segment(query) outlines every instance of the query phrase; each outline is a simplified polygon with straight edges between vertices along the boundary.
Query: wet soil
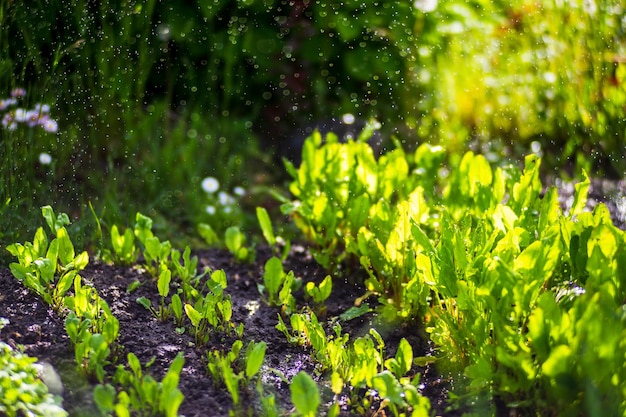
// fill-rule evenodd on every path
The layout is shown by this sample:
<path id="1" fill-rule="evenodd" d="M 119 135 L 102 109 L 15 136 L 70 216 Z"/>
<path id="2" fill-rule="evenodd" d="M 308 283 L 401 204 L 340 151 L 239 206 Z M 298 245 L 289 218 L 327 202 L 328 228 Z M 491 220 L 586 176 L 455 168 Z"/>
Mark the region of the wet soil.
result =
<path id="1" fill-rule="evenodd" d="M 185 416 L 228 416 L 233 405 L 227 390 L 213 381 L 206 369 L 206 352 L 216 349 L 227 352 L 235 339 L 234 335 L 214 334 L 205 347 L 195 347 L 193 335 L 188 332 L 178 333 L 173 321 L 161 322 L 135 300 L 143 295 L 157 305 L 159 298 L 156 285 L 149 276 L 138 268 L 117 267 L 93 261 L 81 274 L 85 281 L 94 285 L 100 296 L 106 300 L 120 323 L 119 345 L 119 363 L 124 363 L 127 352 L 133 352 L 143 364 L 156 358 L 148 373 L 160 380 L 177 354 L 182 351 L 186 360 L 178 387 L 186 397 L 178 413 Z M 231 295 L 233 306 L 232 322 L 244 325 L 243 341 L 265 341 L 267 345 L 265 364 L 262 370 L 263 389 L 266 394 L 273 393 L 285 415 L 292 414 L 288 381 L 302 369 L 312 375 L 322 387 L 330 376 L 318 371 L 307 348 L 290 345 L 283 334 L 275 329 L 280 310 L 265 304 L 260 298 L 257 284 L 262 282 L 264 264 L 271 255 L 269 249 L 257 249 L 256 261 L 252 264 L 236 263 L 229 252 L 217 250 L 206 250 L 194 253 L 199 259 L 199 268 L 224 269 L 228 280 L 227 293 Z M 92 387 L 82 380 L 76 371 L 72 348 L 66 335 L 62 318 L 26 289 L 6 270 L 0 270 L 0 316 L 9 319 L 11 323 L 0 332 L 0 340 L 23 348 L 27 354 L 50 363 L 59 370 L 65 386 L 64 407 L 74 416 L 95 415 L 95 406 L 91 398 Z M 406 338 L 413 347 L 415 356 L 424 356 L 433 352 L 417 325 L 385 326 L 375 321 L 373 314 L 369 313 L 358 318 L 341 323 L 344 332 L 350 333 L 351 340 L 367 333 L 373 326 L 384 337 L 387 356 L 393 356 L 402 337 Z M 326 320 L 336 318 L 354 304 L 355 300 L 365 292 L 352 278 L 343 282 L 334 281 L 333 295 L 327 300 Z M 294 245 L 284 264 L 285 271 L 291 270 L 305 282 L 312 281 L 318 283 L 327 275 L 304 248 Z M 421 374 L 423 385 L 422 393 L 430 398 L 433 409 L 437 415 L 452 416 L 459 414 L 446 411 L 447 386 L 440 379 L 432 367 L 412 370 Z M 259 395 L 252 384 L 248 390 L 242 390 L 242 410 L 252 410 L 252 415 L 260 415 Z M 362 415 L 355 412 L 343 401 L 341 416 Z M 127 288 L 135 279 L 143 283 L 139 288 L 128 294 Z M 300 290 L 296 295 L 299 308 L 306 303 Z M 322 398 L 330 403 L 332 396 L 329 391 Z M 364 415 L 373 415 L 374 409 Z"/>

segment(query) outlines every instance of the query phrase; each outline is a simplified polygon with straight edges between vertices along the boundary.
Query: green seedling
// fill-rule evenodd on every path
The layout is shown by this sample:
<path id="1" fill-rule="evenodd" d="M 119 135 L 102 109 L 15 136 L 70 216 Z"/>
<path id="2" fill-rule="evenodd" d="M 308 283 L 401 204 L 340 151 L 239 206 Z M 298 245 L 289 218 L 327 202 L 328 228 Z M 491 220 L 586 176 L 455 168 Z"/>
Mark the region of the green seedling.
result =
<path id="1" fill-rule="evenodd" d="M 18 243 L 7 246 L 7 250 L 18 259 L 18 263 L 11 263 L 10 268 L 14 276 L 39 296 L 56 311 L 60 311 L 63 307 L 64 295 L 71 287 L 78 272 L 85 268 L 90 260 L 86 251 L 76 255 L 74 247 L 64 226 L 70 222 L 66 214 L 61 214 L 56 217 L 50 206 L 42 207 L 42 213 L 47 222 L 49 227 L 56 236 L 50 243 L 42 227 L 38 228 L 32 242 L 27 242 L 23 245 Z"/>
<path id="2" fill-rule="evenodd" d="M 61 407 L 61 399 L 50 394 L 46 386 L 42 381 L 35 365 L 36 359 L 15 350 L 5 343 L 0 341 L 0 393 L 0 414 L 10 417 L 15 417 L 24 415 L 40 417 L 64 417 L 69 414 Z M 0 322 L 0 331 L 8 321 L 2 318 Z"/>
<path id="3" fill-rule="evenodd" d="M 171 417 L 178 417 L 178 410 L 184 399 L 183 395 L 178 388 L 180 373 L 184 364 L 184 357 L 182 353 L 178 354 L 171 364 L 166 374 L 159 383 L 152 376 L 145 374 L 140 362 L 132 352 L 127 355 L 129 370 L 119 364 L 114 377 L 114 382 L 123 388 L 117 394 L 115 389 L 111 384 L 99 385 L 94 389 L 94 399 L 101 413 L 114 413 L 120 417 L 129 417 L 133 415 Z"/>
<path id="4" fill-rule="evenodd" d="M 318 315 L 325 315 L 326 311 L 326 307 L 324 304 L 326 300 L 330 295 L 332 291 L 332 279 L 330 275 L 327 275 L 321 283 L 317 286 L 312 282 L 308 282 L 305 287 L 305 291 L 308 296 L 311 297 L 315 305 L 316 311 Z"/>
<path id="5" fill-rule="evenodd" d="M 136 223 L 134 229 L 134 233 L 137 238 L 143 247 L 143 254 L 147 271 L 154 277 L 157 277 L 159 273 L 159 267 L 162 263 L 167 265 L 172 248 L 171 243 L 167 241 L 162 242 L 152 234 L 152 219 L 140 213 L 136 213 Z"/>
<path id="6" fill-rule="evenodd" d="M 128 266 L 132 265 L 137 261 L 138 251 L 135 245 L 135 236 L 133 230 L 129 228 L 125 230 L 123 235 L 121 235 L 117 226 L 118 225 L 113 225 L 111 229 L 111 242 L 113 250 L 113 263 Z"/>
<path id="7" fill-rule="evenodd" d="M 307 417 L 315 417 L 321 401 L 317 384 L 313 380 L 306 372 L 300 371 L 293 379 L 290 385 L 291 400 L 300 416 Z"/>
<path id="8" fill-rule="evenodd" d="M 198 264 L 198 256 L 190 257 L 191 250 L 189 246 L 186 246 L 182 256 L 182 263 L 180 259 L 180 251 L 176 250 L 172 250 L 171 255 L 171 260 L 174 267 L 175 271 L 181 282 L 182 293 L 184 302 L 188 302 L 197 298 L 198 297 L 198 293 L 196 289 L 200 280 L 205 276 L 208 271 L 208 267 L 202 274 L 198 274 L 197 266 Z"/>
<path id="9" fill-rule="evenodd" d="M 90 333 L 98 333 L 102 334 L 108 344 L 112 344 L 117 339 L 119 332 L 119 321 L 112 313 L 106 301 L 99 297 L 96 290 L 90 286 L 83 286 L 81 277 L 78 274 L 74 280 L 74 295 L 65 297 L 64 302 L 68 309 L 81 321 L 88 320 L 90 324 L 89 329 Z"/>
<path id="10" fill-rule="evenodd" d="M 145 297 L 139 297 L 136 301 L 150 311 L 155 317 L 161 321 L 165 321 L 168 320 L 172 312 L 171 306 L 166 306 L 166 297 L 169 295 L 171 279 L 171 272 L 165 264 L 161 264 L 160 269 L 159 277 L 157 281 L 157 286 L 160 297 L 160 301 L 158 310 L 154 309 L 150 300 Z"/>
<path id="11" fill-rule="evenodd" d="M 214 246 L 219 245 L 220 241 L 219 237 L 212 227 L 209 225 L 201 222 L 198 226 L 198 232 L 205 241 L 209 246 Z"/>
<path id="12" fill-rule="evenodd" d="M 76 316 L 75 312 L 71 312 L 65 320 L 65 327 L 71 342 L 73 343 L 75 351 L 75 358 L 79 371 L 91 381 L 103 383 L 105 372 L 104 367 L 110 363 L 109 358 L 111 351 L 105 337 L 99 333 L 91 333 L 92 320 L 87 318 L 82 319 Z"/>
<path id="13" fill-rule="evenodd" d="M 182 300 L 178 294 L 174 294 L 171 298 L 171 302 L 170 307 L 177 327 L 177 331 L 184 332 L 184 326 L 183 328 L 184 323 L 183 306 Z"/>
<path id="14" fill-rule="evenodd" d="M 280 236 L 275 235 L 273 226 L 268 213 L 266 209 L 262 207 L 257 207 L 256 210 L 257 218 L 263 235 L 269 246 L 272 247 L 273 252 L 278 255 L 279 251 L 277 245 L 279 243 L 284 243 L 284 246 L 281 257 L 282 260 L 286 259 L 289 253 L 291 246 L 290 242 L 288 241 L 285 242 Z"/>
<path id="15" fill-rule="evenodd" d="M 292 291 L 296 290 L 300 281 L 295 279 L 293 272 L 285 273 L 280 259 L 273 257 L 266 262 L 263 278 L 263 284 L 258 284 L 258 290 L 265 300 L 270 306 L 282 306 L 286 313 L 289 314 L 295 310 L 295 299 L 293 298 Z"/>
<path id="16" fill-rule="evenodd" d="M 246 238 L 244 234 L 238 226 L 230 226 L 225 233 L 225 244 L 230 253 L 232 254 L 238 262 L 252 262 L 255 256 L 254 251 L 245 246 Z"/>
<path id="17" fill-rule="evenodd" d="M 233 344 L 230 351 L 223 353 L 219 351 L 213 351 L 207 352 L 207 368 L 215 383 L 218 384 L 223 383 L 226 387 L 233 401 L 236 410 L 239 412 L 240 386 L 247 387 L 252 379 L 259 371 L 264 361 L 266 346 L 266 342 L 250 342 L 246 348 L 243 361 L 240 354 L 244 343 L 240 340 L 236 340 Z"/>
<path id="18" fill-rule="evenodd" d="M 70 221 L 68 215 L 64 213 L 61 213 L 56 216 L 51 206 L 50 205 L 42 207 L 42 214 L 44 218 L 52 233 L 55 234 L 59 231 L 58 230 L 70 224 Z"/>
<path id="19" fill-rule="evenodd" d="M 230 321 L 232 316 L 232 304 L 230 295 L 224 295 L 224 290 L 227 285 L 227 281 L 226 276 L 223 270 L 213 271 L 210 278 L 207 282 L 208 292 L 204 298 L 199 298 L 194 305 L 187 303 L 184 306 L 185 312 L 192 324 L 197 345 L 202 346 L 207 343 L 210 333 L 214 330 L 225 332 L 229 332 L 233 329 L 237 331 L 233 323 Z"/>

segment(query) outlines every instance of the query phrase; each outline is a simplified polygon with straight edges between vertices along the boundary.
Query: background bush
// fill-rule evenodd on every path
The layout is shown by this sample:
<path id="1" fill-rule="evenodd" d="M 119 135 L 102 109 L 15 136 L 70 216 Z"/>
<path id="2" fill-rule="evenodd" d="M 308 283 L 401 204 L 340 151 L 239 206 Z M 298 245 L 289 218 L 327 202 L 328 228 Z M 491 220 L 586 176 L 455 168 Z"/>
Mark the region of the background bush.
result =
<path id="1" fill-rule="evenodd" d="M 396 135 L 407 149 L 423 141 L 443 144 L 454 162 L 469 146 L 493 160 L 509 162 L 530 149 L 541 152 L 554 168 L 584 166 L 604 175 L 623 176 L 626 91 L 624 8 L 620 1 L 494 1 L 424 0 L 393 2 L 349 1 L 344 2 L 244 0 L 158 2 L 154 0 L 77 0 L 70 4 L 33 0 L 0 3 L 0 88 L 6 98 L 14 86 L 27 89 L 26 106 L 48 102 L 60 126 L 57 134 L 21 129 L 14 132 L 0 129 L 0 158 L 14 160 L 13 166 L 3 162 L 0 203 L 5 203 L 0 231 L 6 236 L 29 226 L 29 208 L 50 203 L 77 216 L 91 201 L 105 222 L 127 222 L 138 208 L 157 218 L 173 219 L 191 231 L 199 221 L 211 223 L 200 183 L 207 176 L 217 177 L 227 192 L 239 185 L 249 191 L 272 182 L 272 176 L 282 171 L 264 151 L 280 147 L 298 125 L 348 112 L 362 118 L 377 117 L 386 136 Z M 42 151 L 52 155 L 53 164 L 44 167 L 36 161 Z"/>

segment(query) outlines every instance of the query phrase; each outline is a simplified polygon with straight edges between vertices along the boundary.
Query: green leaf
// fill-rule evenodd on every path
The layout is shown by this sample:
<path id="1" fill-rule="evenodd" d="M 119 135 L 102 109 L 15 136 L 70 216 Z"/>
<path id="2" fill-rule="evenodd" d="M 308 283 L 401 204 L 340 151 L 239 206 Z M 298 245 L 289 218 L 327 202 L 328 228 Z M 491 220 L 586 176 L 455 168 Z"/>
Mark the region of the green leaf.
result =
<path id="1" fill-rule="evenodd" d="M 70 224 L 69 218 L 66 213 L 61 213 L 57 216 L 55 216 L 54 211 L 50 205 L 42 207 L 42 214 L 48 225 L 53 234 L 57 233 L 58 229 Z"/>
<path id="2" fill-rule="evenodd" d="M 264 207 L 257 207 L 256 210 L 257 217 L 264 237 L 270 246 L 274 246 L 276 243 L 276 238 L 273 231 L 273 227 L 267 211 Z"/>
<path id="3" fill-rule="evenodd" d="M 405 404 L 402 395 L 402 388 L 399 382 L 392 374 L 387 371 L 384 371 L 376 375 L 372 378 L 372 388 L 376 390 L 381 397 L 389 400 L 395 404 L 401 406 Z"/>
<path id="4" fill-rule="evenodd" d="M 180 297 L 178 294 L 174 294 L 171 298 L 171 307 L 175 317 L 179 321 L 182 316 L 182 310 L 183 312 L 182 302 Z"/>
<path id="5" fill-rule="evenodd" d="M 402 338 L 399 344 L 398 349 L 396 353 L 395 358 L 387 360 L 385 364 L 388 369 L 398 378 L 400 378 L 406 374 L 410 369 L 412 364 L 413 358 L 413 351 L 411 346 L 405 338 Z"/>
<path id="6" fill-rule="evenodd" d="M 59 242 L 58 253 L 59 259 L 62 265 L 65 266 L 69 264 L 74 260 L 75 254 L 73 245 L 65 228 L 61 226 L 57 231 L 57 239 Z"/>
<path id="7" fill-rule="evenodd" d="M 246 359 L 246 368 L 245 373 L 247 378 L 250 378 L 256 374 L 260 369 L 263 363 L 267 346 L 265 342 L 261 341 L 261 342 L 253 344 L 251 349 L 247 352 Z"/>
<path id="8" fill-rule="evenodd" d="M 305 417 L 315 417 L 320 403 L 319 390 L 317 385 L 309 375 L 305 371 L 300 371 L 293 379 L 290 385 L 291 400 L 298 412 Z"/>
<path id="9" fill-rule="evenodd" d="M 582 181 L 574 185 L 575 190 L 574 197 L 574 201 L 571 208 L 569 213 L 570 217 L 575 216 L 583 212 L 586 206 L 589 187 L 590 187 L 590 181 L 587 174 L 585 170 L 582 170 Z"/>
<path id="10" fill-rule="evenodd" d="M 152 229 L 153 222 L 151 218 L 142 214 L 138 212 L 136 215 L 136 221 L 135 225 L 134 230 L 135 235 L 141 243 L 145 245 L 146 239 L 153 236 L 151 229 Z"/>
<path id="11" fill-rule="evenodd" d="M 225 235 L 225 243 L 228 249 L 231 253 L 236 254 L 243 245 L 244 241 L 244 236 L 240 229 L 236 226 L 231 226 L 226 230 Z"/>
<path id="12" fill-rule="evenodd" d="M 104 385 L 97 385 L 94 389 L 93 394 L 94 400 L 100 412 L 105 413 L 110 413 L 114 408 L 114 403 L 116 395 L 116 391 L 114 387 L 110 384 Z"/>
<path id="13" fill-rule="evenodd" d="M 281 287 L 283 281 L 285 276 L 283 269 L 281 260 L 275 257 L 271 257 L 265 264 L 265 269 L 263 277 L 265 289 L 266 289 L 271 300 L 275 300 Z"/>
<path id="14" fill-rule="evenodd" d="M 194 307 L 189 304 L 185 304 L 184 309 L 193 326 L 197 328 L 202 318 L 202 317 L 201 313 L 197 311 Z"/>
<path id="15" fill-rule="evenodd" d="M 548 359 L 543 363 L 542 368 L 544 375 L 555 378 L 570 371 L 572 363 L 572 355 L 573 353 L 570 347 L 565 345 L 560 345 L 552 350 Z"/>
<path id="16" fill-rule="evenodd" d="M 160 273 L 157 284 L 159 295 L 166 298 L 169 293 L 171 278 L 171 272 L 166 265 L 161 265 L 163 269 Z"/>
<path id="17" fill-rule="evenodd" d="M 340 315 L 340 319 L 344 321 L 348 321 L 359 317 L 372 311 L 369 305 L 364 303 L 357 307 L 353 306 L 344 312 Z"/>
<path id="18" fill-rule="evenodd" d="M 143 306 L 150 311 L 154 310 L 152 308 L 151 301 L 147 298 L 142 296 L 136 299 L 136 302 Z"/>
<path id="19" fill-rule="evenodd" d="M 215 245 L 219 243 L 219 238 L 218 236 L 210 225 L 201 222 L 198 226 L 198 232 L 202 238 L 206 241 L 207 244 L 211 246 Z"/>

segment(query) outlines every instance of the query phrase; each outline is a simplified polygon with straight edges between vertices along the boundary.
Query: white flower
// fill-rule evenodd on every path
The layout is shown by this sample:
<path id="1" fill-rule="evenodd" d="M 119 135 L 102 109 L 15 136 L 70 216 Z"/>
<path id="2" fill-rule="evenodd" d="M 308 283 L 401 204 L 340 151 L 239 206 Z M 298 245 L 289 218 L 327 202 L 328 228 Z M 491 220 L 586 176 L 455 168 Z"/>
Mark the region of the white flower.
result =
<path id="1" fill-rule="evenodd" d="M 205 211 L 210 215 L 214 215 L 216 213 L 216 209 L 215 206 L 209 205 L 205 208 Z"/>
<path id="2" fill-rule="evenodd" d="M 231 205 L 235 203 L 235 199 L 230 195 L 227 193 L 222 191 L 218 193 L 218 200 L 220 204 L 220 205 L 225 206 Z"/>
<path id="3" fill-rule="evenodd" d="M 233 192 L 235 195 L 240 196 L 240 197 L 245 195 L 246 192 L 244 188 L 239 186 L 235 187 L 234 186 Z"/>
<path id="4" fill-rule="evenodd" d="M 50 154 L 44 152 L 39 154 L 39 162 L 43 165 L 48 165 L 52 162 L 52 158 Z"/>
<path id="5" fill-rule="evenodd" d="M 416 9 L 418 9 L 424 13 L 428 13 L 433 11 L 437 8 L 438 2 L 438 0 L 415 0 L 413 4 Z"/>
<path id="6" fill-rule="evenodd" d="M 56 121 L 51 119 L 45 119 L 41 124 L 44 130 L 48 132 L 55 133 L 58 131 L 58 125 Z"/>
<path id="7" fill-rule="evenodd" d="M 349 114 L 345 114 L 342 116 L 342 120 L 344 124 L 349 125 L 353 124 L 355 121 L 355 116 L 351 114 L 347 113 Z"/>
<path id="8" fill-rule="evenodd" d="M 14 118 L 16 122 L 25 122 L 28 118 L 28 112 L 22 108 L 19 108 L 15 110 Z"/>
<path id="9" fill-rule="evenodd" d="M 218 180 L 213 177 L 206 177 L 202 182 L 202 189 L 206 192 L 210 194 L 214 193 L 215 192 L 219 189 L 219 184 Z"/>

